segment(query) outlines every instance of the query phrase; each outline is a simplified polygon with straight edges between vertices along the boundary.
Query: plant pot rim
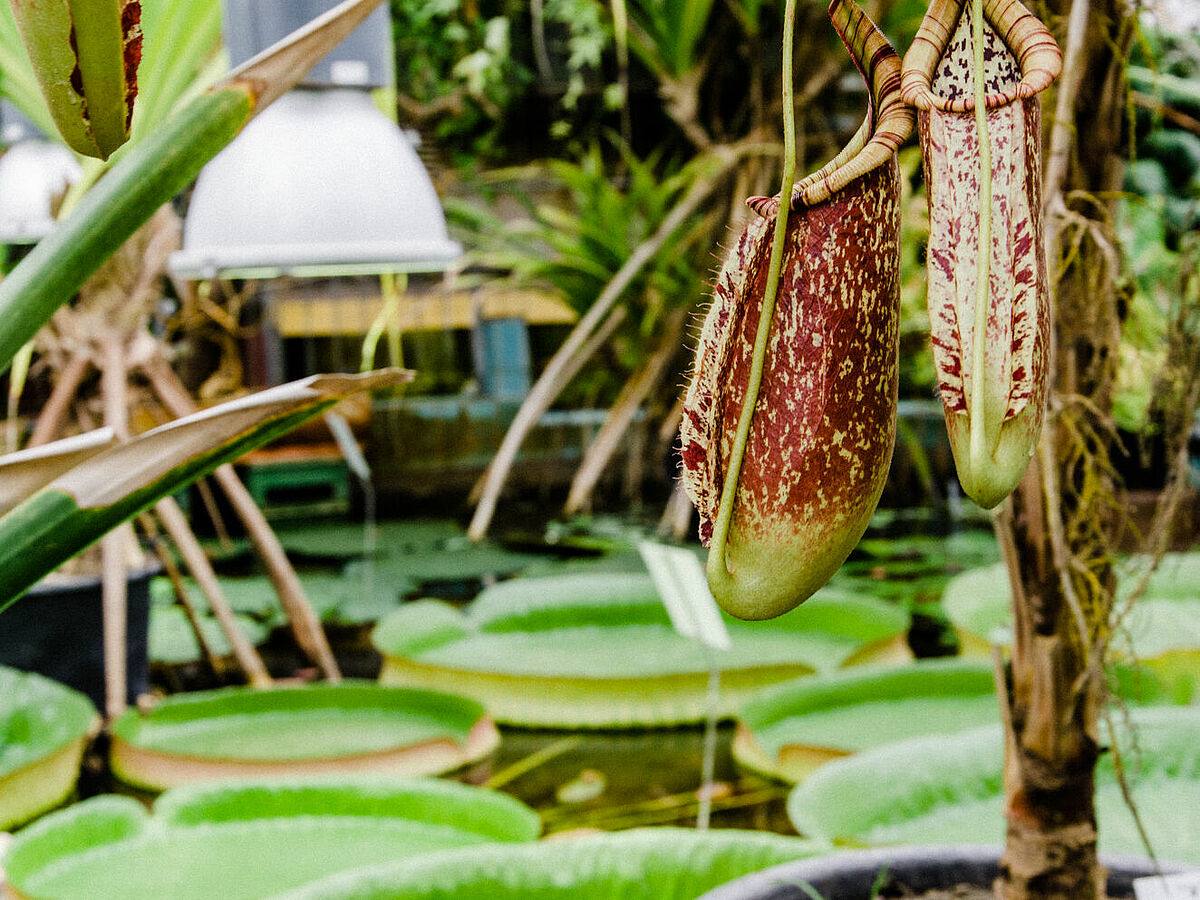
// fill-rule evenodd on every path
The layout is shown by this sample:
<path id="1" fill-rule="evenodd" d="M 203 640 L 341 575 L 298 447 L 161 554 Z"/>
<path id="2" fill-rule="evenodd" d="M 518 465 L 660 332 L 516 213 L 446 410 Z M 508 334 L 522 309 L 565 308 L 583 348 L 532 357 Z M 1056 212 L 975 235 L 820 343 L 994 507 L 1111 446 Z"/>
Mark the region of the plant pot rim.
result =
<path id="1" fill-rule="evenodd" d="M 998 873 L 998 862 L 1004 848 L 996 845 L 913 845 L 842 851 L 782 864 L 734 880 L 705 893 L 699 900 L 808 900 L 812 896 L 795 885 L 803 880 L 827 900 L 847 900 L 867 897 L 878 872 L 884 868 L 903 879 L 910 888 L 920 891 L 964 883 L 990 885 Z M 1132 894 L 1132 879 L 1156 874 L 1155 864 L 1147 858 L 1129 855 L 1102 854 L 1101 863 L 1108 871 L 1108 892 Z M 1182 863 L 1162 861 L 1158 870 L 1165 874 L 1187 871 L 1200 871 L 1197 867 Z"/>
<path id="2" fill-rule="evenodd" d="M 76 589 L 80 589 L 99 584 L 102 579 L 101 573 L 75 573 L 69 574 L 56 571 L 45 576 L 28 590 L 29 595 L 35 597 L 37 593 Z M 157 576 L 162 570 L 162 564 L 157 559 L 149 559 L 140 567 L 127 569 L 127 581 L 137 581 Z"/>

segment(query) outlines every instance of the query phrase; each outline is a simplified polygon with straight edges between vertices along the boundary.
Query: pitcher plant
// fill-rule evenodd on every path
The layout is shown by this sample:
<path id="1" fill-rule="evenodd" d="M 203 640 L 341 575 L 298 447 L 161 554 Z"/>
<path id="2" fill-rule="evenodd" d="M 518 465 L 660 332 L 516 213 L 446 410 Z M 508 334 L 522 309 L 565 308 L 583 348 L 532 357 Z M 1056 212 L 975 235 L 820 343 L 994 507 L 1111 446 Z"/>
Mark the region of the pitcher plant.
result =
<path id="1" fill-rule="evenodd" d="M 833 0 L 828 14 L 869 87 L 869 109 L 859 132 L 832 161 L 794 186 L 794 126 L 790 119 L 790 34 L 784 40 L 785 173 L 781 195 L 748 201 L 756 214 L 731 250 L 715 284 L 714 298 L 701 332 L 681 430 L 684 487 L 701 515 L 701 539 L 709 546 L 708 579 L 716 600 L 731 614 L 751 620 L 776 616 L 800 604 L 829 579 L 859 540 L 877 504 L 887 474 L 895 438 L 898 358 L 900 191 L 896 149 L 912 132 L 913 112 L 900 101 L 901 60 L 877 28 L 851 0 Z"/>
<path id="2" fill-rule="evenodd" d="M 1063 56 L 1046 27 L 1015 0 L 983 0 L 972 7 L 966 0 L 934 0 L 904 61 L 902 99 L 916 108 L 930 218 L 928 252 L 928 301 L 934 362 L 958 476 L 965 493 L 986 509 L 998 505 L 1018 484 L 1034 451 L 1044 414 L 1049 344 L 1048 280 L 1041 217 L 1041 131 L 1039 95 L 1060 73 Z"/>

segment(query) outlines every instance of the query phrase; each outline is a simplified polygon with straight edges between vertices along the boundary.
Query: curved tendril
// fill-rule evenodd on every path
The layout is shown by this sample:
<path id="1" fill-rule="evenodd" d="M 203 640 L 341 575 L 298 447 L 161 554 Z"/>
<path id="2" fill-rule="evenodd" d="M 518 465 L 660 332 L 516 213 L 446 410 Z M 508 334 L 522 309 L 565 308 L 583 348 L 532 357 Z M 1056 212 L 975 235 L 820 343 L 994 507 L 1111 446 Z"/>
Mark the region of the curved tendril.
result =
<path id="1" fill-rule="evenodd" d="M 970 399 L 970 426 L 969 445 L 973 466 L 981 464 L 990 453 L 985 436 L 985 391 L 986 331 L 990 297 L 990 275 L 992 208 L 992 165 L 987 116 L 984 62 L 984 19 L 983 0 L 973 0 L 972 10 L 973 72 L 976 125 L 980 147 L 980 221 L 978 247 L 977 276 L 973 347 L 973 366 Z"/>
<path id="2" fill-rule="evenodd" d="M 725 475 L 707 563 L 707 573 L 710 580 L 727 580 L 730 574 L 726 564 L 726 545 L 733 514 L 742 463 L 761 383 L 781 272 L 790 202 L 795 181 L 796 159 L 793 83 L 793 40 L 796 0 L 786 0 L 783 26 L 782 95 L 784 115 L 784 142 L 782 182 L 761 312 L 756 333 L 749 377 L 727 470 Z"/>

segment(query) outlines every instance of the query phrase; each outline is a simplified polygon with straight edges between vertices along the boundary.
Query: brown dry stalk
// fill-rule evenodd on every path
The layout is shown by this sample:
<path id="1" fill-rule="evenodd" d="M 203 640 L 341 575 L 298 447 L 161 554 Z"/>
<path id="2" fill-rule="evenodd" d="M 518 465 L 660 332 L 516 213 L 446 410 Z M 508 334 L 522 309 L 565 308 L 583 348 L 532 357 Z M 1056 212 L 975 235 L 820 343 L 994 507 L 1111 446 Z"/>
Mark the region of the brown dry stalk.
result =
<path id="1" fill-rule="evenodd" d="M 214 471 L 213 475 L 229 500 L 246 531 L 275 588 L 298 644 L 328 680 L 338 682 L 341 677 L 336 661 L 320 622 L 308 602 L 296 573 L 264 515 L 240 480 L 231 464 L 225 464 Z M 142 360 L 141 367 L 163 405 L 174 416 L 187 415 L 197 410 L 197 405 L 166 360 L 159 353 Z"/>
<path id="2" fill-rule="evenodd" d="M 579 353 L 625 290 L 641 270 L 649 263 L 667 241 L 714 192 L 724 176 L 742 156 L 761 152 L 761 145 L 756 142 L 715 148 L 708 152 L 719 164 L 705 179 L 697 181 L 664 219 L 651 237 L 636 248 L 618 270 L 551 359 L 526 396 L 485 474 L 479 493 L 479 499 L 467 532 L 471 541 L 481 541 L 487 533 L 501 492 L 522 443 L 529 432 L 565 386 L 563 375 L 570 367 L 583 365 Z"/>
<path id="3" fill-rule="evenodd" d="M 664 327 L 659 345 L 628 379 L 589 446 L 572 481 L 564 507 L 564 515 L 574 515 L 586 506 L 600 478 L 644 400 L 661 380 L 669 363 L 678 349 L 685 317 L 685 310 L 679 309 L 670 315 Z"/>

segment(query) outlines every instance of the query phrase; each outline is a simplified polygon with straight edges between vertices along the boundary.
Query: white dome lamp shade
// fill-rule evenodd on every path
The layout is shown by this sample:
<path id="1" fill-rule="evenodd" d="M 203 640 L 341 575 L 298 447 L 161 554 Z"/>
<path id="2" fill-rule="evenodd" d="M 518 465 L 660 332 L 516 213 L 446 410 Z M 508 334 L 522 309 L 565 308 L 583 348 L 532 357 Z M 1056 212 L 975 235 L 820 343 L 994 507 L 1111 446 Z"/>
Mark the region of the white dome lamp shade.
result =
<path id="1" fill-rule="evenodd" d="M 368 92 L 353 88 L 296 89 L 279 98 L 203 169 L 192 194 L 184 226 L 183 248 L 171 256 L 168 266 L 175 276 L 194 279 L 227 278 L 321 277 L 446 270 L 462 253 L 462 246 L 448 237 L 444 214 L 434 188 L 409 138 L 375 106 Z"/>
<path id="2" fill-rule="evenodd" d="M 10 146 L 0 157 L 0 244 L 17 245 L 35 244 L 55 227 L 55 208 L 67 190 L 80 176 L 80 166 L 74 154 L 62 144 L 46 139 L 10 104 L 5 102 L 0 110 L 0 135 Z"/>

